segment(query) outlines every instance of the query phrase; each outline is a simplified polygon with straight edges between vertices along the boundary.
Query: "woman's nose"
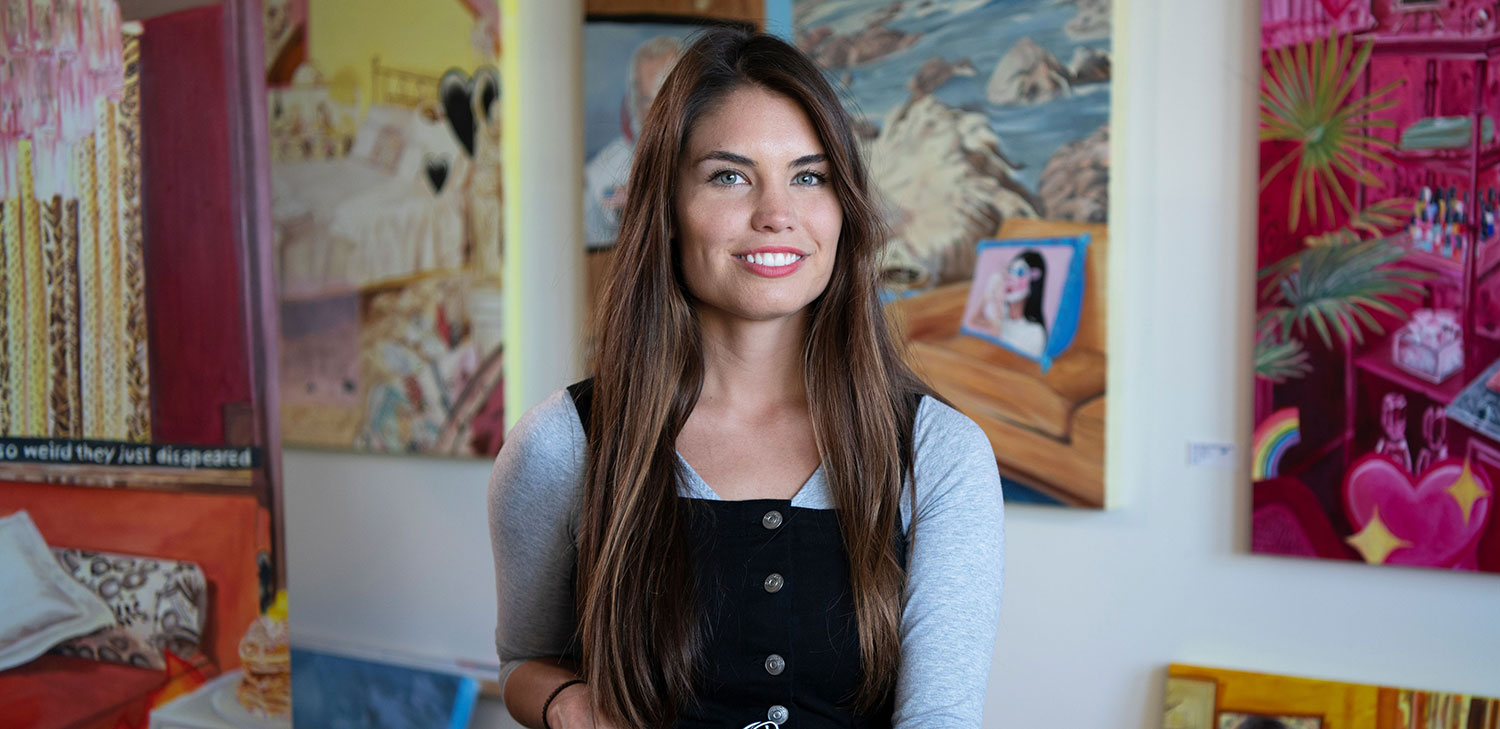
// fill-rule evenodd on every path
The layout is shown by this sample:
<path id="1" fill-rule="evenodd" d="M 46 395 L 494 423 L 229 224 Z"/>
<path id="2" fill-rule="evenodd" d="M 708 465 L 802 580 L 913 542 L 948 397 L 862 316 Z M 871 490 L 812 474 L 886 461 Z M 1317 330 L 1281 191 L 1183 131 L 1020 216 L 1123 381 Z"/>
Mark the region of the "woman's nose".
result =
<path id="1" fill-rule="evenodd" d="M 756 206 L 750 223 L 754 229 L 761 232 L 776 233 L 787 231 L 794 227 L 796 216 L 789 190 L 781 189 L 771 189 L 763 187 L 756 200 Z"/>

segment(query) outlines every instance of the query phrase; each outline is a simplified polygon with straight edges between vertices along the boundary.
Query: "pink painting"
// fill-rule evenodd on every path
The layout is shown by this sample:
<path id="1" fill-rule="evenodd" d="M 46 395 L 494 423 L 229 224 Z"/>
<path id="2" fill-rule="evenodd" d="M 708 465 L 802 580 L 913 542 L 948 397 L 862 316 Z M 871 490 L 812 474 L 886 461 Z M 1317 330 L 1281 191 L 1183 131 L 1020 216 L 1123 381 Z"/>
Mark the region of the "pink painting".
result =
<path id="1" fill-rule="evenodd" d="M 1500 148 L 1493 121 L 1500 110 L 1500 76 L 1492 70 L 1500 52 L 1500 9 L 1490 0 L 1266 0 L 1262 7 L 1261 131 L 1253 465 L 1255 488 L 1252 536 L 1253 551 L 1389 565 L 1500 572 L 1500 527 L 1491 507 L 1500 471 L 1500 262 L 1496 220 L 1500 205 Z"/>

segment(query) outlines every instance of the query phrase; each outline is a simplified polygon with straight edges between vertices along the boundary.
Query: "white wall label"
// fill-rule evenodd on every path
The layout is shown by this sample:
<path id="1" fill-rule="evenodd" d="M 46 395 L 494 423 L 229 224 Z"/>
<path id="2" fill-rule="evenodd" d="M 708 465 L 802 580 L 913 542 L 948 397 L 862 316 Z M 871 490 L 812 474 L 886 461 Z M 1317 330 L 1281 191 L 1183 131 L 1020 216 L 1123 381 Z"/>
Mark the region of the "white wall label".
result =
<path id="1" fill-rule="evenodd" d="M 1206 467 L 1228 469 L 1234 467 L 1234 446 L 1226 443 L 1206 442 L 1193 442 L 1189 441 L 1187 452 L 1187 462 L 1190 467 Z"/>

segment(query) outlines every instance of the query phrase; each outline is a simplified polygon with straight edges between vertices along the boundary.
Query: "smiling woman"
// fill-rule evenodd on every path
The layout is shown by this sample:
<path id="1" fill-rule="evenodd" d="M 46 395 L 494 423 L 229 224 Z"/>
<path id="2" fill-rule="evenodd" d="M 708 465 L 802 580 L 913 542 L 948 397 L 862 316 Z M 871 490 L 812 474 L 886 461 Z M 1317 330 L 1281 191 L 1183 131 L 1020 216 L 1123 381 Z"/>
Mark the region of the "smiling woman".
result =
<path id="1" fill-rule="evenodd" d="M 691 129 L 677 182 L 674 204 L 678 212 L 677 233 L 682 270 L 688 291 L 697 300 L 700 325 L 722 327 L 724 317 L 761 320 L 797 315 L 827 287 L 837 249 L 843 219 L 838 197 L 828 183 L 829 165 L 815 129 L 799 105 L 787 96 L 760 87 L 747 86 L 732 91 Z"/>
<path id="2" fill-rule="evenodd" d="M 776 37 L 722 30 L 708 33 L 687 49 L 665 81 L 643 127 L 628 187 L 614 266 L 599 311 L 594 375 L 534 407 L 513 429 L 495 464 L 489 498 L 500 610 L 497 635 L 506 705 L 528 727 L 978 727 L 997 624 L 1003 550 L 1001 485 L 989 441 L 974 423 L 935 397 L 904 363 L 889 333 L 878 298 L 876 257 L 885 240 L 850 123 L 832 88 L 806 56 Z"/>

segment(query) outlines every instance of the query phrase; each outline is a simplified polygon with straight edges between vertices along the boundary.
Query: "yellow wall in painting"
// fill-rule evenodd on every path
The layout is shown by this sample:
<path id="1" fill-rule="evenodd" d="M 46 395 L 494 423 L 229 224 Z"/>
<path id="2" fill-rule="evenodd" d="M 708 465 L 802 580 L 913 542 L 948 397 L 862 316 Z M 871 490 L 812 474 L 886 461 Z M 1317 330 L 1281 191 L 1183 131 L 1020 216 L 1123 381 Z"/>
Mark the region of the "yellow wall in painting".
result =
<path id="1" fill-rule="evenodd" d="M 494 59 L 480 57 L 470 40 L 475 21 L 461 0 L 311 0 L 308 4 L 308 57 L 323 76 L 336 100 L 352 104 L 356 89 L 362 108 L 367 108 L 371 98 L 372 57 L 379 55 L 383 66 L 438 76 L 455 66 L 470 72 L 481 63 L 494 63 Z"/>

